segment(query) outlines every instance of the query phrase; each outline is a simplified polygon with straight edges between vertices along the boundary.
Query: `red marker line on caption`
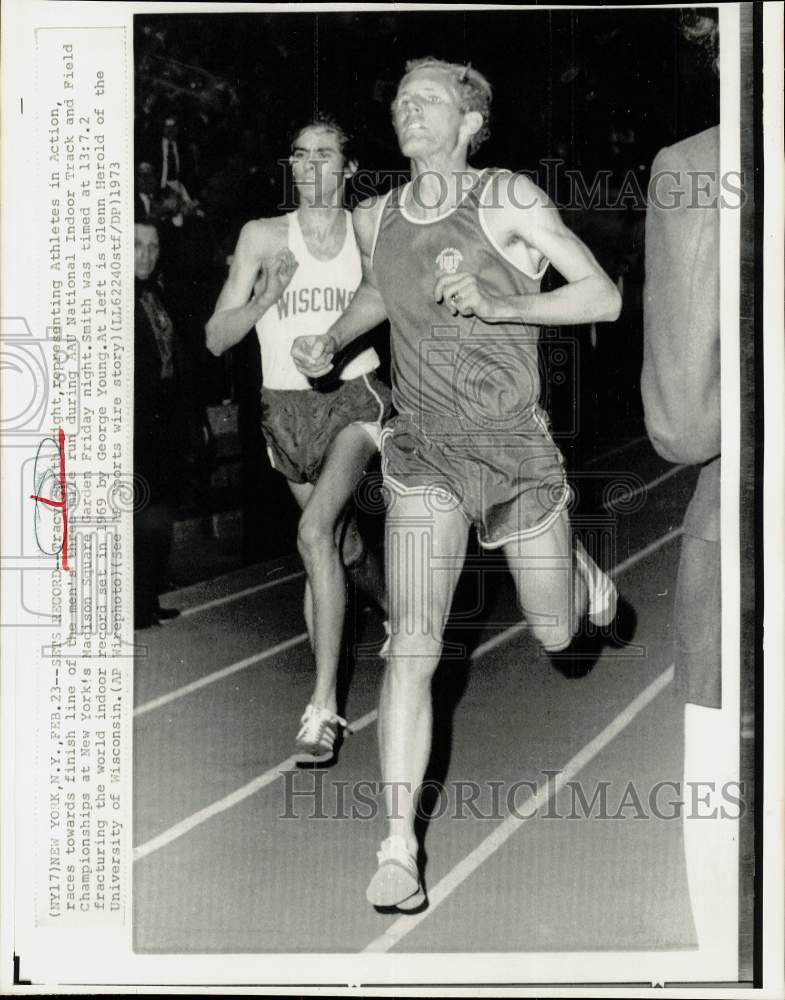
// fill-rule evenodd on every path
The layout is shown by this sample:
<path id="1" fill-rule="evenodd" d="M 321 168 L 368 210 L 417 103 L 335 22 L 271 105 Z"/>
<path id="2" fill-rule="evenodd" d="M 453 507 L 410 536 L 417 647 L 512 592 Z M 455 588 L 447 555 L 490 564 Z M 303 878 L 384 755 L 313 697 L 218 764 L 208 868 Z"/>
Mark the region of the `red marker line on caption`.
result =
<path id="1" fill-rule="evenodd" d="M 59 428 L 57 445 L 59 454 L 59 468 L 60 500 L 53 500 L 36 495 L 31 495 L 30 499 L 60 510 L 61 514 L 63 530 L 63 537 L 61 549 L 63 570 L 69 571 L 68 558 L 68 522 L 65 454 L 65 436 L 63 430 Z"/>

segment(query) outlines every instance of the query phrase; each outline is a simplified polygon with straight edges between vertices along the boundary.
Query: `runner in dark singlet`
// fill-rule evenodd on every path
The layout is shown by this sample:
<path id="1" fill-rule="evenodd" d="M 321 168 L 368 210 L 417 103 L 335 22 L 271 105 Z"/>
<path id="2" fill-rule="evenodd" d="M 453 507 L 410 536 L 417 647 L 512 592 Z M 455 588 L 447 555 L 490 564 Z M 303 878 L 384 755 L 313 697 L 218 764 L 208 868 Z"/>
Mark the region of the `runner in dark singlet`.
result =
<path id="1" fill-rule="evenodd" d="M 616 589 L 579 545 L 573 545 L 561 459 L 540 409 L 536 353 L 538 327 L 615 320 L 620 310 L 620 295 L 585 245 L 565 227 L 548 197 L 525 176 L 473 169 L 466 160 L 487 135 L 492 89 L 477 70 L 427 58 L 408 64 L 392 109 L 400 150 L 411 159 L 412 181 L 400 191 L 357 207 L 353 216 L 364 265 L 364 279 L 346 313 L 323 336 L 297 338 L 292 353 L 301 370 L 315 376 L 329 370 L 335 352 L 388 315 L 391 323 L 393 401 L 399 413 L 382 433 L 383 471 L 391 499 L 386 517 L 391 646 L 379 711 L 380 749 L 389 825 L 367 893 L 373 905 L 412 908 L 423 899 L 414 826 L 417 797 L 429 756 L 432 724 L 431 679 L 440 659 L 442 634 L 464 558 L 470 524 L 475 524 L 482 545 L 502 548 L 514 577 L 522 609 L 533 634 L 550 654 L 575 652 L 585 618 L 607 627 L 616 613 Z M 539 280 L 550 262 L 568 282 L 556 291 L 540 293 Z"/>

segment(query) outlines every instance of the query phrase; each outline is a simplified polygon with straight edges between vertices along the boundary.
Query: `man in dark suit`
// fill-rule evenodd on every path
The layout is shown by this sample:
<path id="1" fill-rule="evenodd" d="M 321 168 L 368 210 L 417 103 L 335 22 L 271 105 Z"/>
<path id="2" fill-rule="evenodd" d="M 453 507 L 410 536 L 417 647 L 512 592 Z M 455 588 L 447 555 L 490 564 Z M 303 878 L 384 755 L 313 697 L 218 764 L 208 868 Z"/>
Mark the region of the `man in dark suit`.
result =
<path id="1" fill-rule="evenodd" d="M 137 158 L 151 164 L 154 172 L 155 182 L 162 198 L 171 192 L 175 192 L 186 204 L 196 198 L 198 185 L 198 165 L 195 161 L 194 151 L 190 143 L 183 139 L 178 118 L 173 113 L 163 116 L 158 134 L 152 134 L 145 140 L 140 141 L 140 146 L 137 150 Z"/>
<path id="2" fill-rule="evenodd" d="M 137 163 L 135 175 L 135 217 L 140 219 L 144 218 L 158 220 L 164 216 L 164 206 L 161 200 L 159 187 L 156 181 L 155 170 L 149 162 L 142 161 Z"/>

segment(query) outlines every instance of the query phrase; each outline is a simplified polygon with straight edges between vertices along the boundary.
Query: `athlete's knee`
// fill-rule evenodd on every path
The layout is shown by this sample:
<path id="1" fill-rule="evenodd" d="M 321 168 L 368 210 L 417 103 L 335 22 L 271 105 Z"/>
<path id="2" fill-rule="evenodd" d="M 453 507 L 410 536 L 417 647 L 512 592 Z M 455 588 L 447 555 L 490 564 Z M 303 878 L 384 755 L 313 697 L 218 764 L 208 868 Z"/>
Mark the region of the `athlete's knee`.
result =
<path id="1" fill-rule="evenodd" d="M 416 620 L 410 619 L 404 622 L 397 622 L 393 613 L 389 624 L 390 632 L 390 657 L 392 661 L 426 664 L 432 662 L 437 663 L 441 655 L 444 621 L 442 616 L 435 617 L 424 612 L 416 616 Z"/>
<path id="2" fill-rule="evenodd" d="M 298 524 L 297 539 L 298 550 L 303 558 L 314 556 L 327 547 L 334 547 L 335 544 L 332 525 L 326 524 L 323 519 L 313 515 L 307 510 L 301 516 Z"/>
<path id="3" fill-rule="evenodd" d="M 389 649 L 386 657 L 388 672 L 393 683 L 412 684 L 429 684 L 441 658 L 441 640 L 431 636 L 392 634 Z"/>

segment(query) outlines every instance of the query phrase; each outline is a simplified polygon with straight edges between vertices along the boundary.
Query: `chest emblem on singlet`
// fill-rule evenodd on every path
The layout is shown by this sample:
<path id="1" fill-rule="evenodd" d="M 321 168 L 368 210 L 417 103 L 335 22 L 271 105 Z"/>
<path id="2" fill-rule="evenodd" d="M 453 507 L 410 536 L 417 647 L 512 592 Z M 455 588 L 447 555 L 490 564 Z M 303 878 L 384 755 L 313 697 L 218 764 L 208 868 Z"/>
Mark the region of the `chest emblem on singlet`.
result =
<path id="1" fill-rule="evenodd" d="M 447 247 L 440 252 L 436 258 L 435 262 L 440 270 L 448 274 L 453 274 L 457 272 L 464 258 L 460 251 L 453 247 Z"/>

